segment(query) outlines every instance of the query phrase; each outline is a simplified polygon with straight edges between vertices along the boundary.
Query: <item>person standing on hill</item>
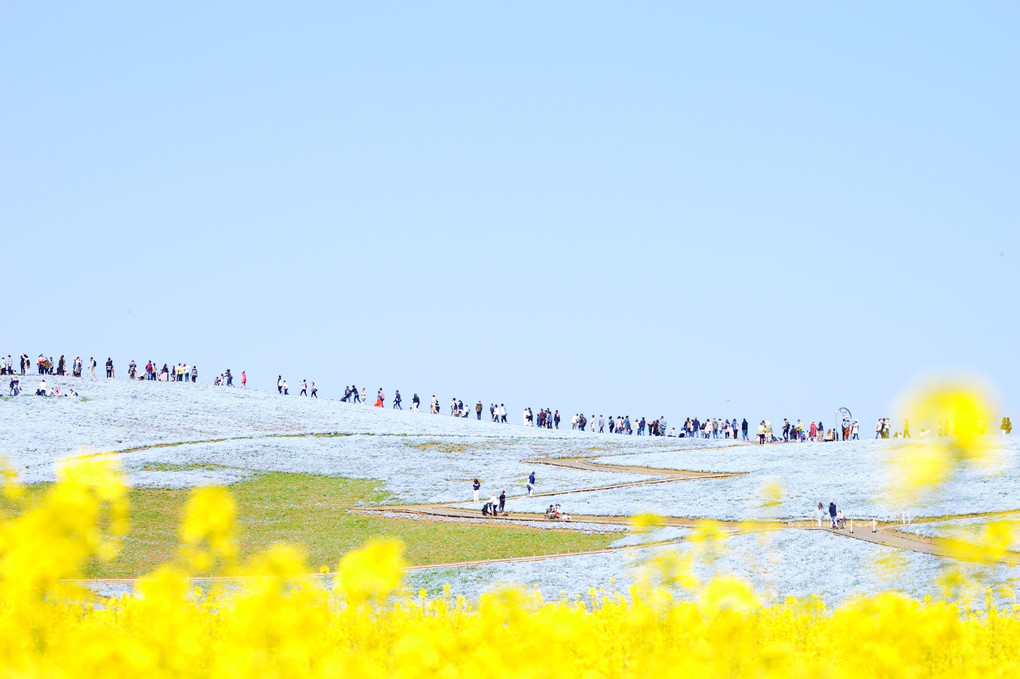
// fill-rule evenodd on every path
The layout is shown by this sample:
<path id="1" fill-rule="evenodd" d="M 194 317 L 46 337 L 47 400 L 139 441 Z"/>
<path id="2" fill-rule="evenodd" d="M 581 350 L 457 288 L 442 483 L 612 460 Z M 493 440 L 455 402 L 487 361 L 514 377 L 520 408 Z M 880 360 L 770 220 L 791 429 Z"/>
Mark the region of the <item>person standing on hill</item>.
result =
<path id="1" fill-rule="evenodd" d="M 402 401 L 399 390 L 398 388 L 395 392 L 392 408 L 395 409 L 402 409 L 402 404 L 401 406 Z"/>
<path id="2" fill-rule="evenodd" d="M 352 384 L 351 389 L 352 395 L 352 399 L 351 403 L 360 403 L 361 401 L 359 392 L 356 386 Z"/>
<path id="3" fill-rule="evenodd" d="M 536 482 L 536 478 L 535 473 L 533 470 L 529 475 L 528 479 L 527 488 L 527 494 L 531 497 Z"/>
<path id="4" fill-rule="evenodd" d="M 283 393 L 283 380 L 282 375 L 278 375 L 278 392 L 281 396 Z"/>
<path id="5" fill-rule="evenodd" d="M 314 380 L 310 385 L 310 397 L 318 399 L 317 398 L 317 389 L 315 385 Z"/>
<path id="6" fill-rule="evenodd" d="M 114 365 L 111 358 L 109 356 L 106 365 L 106 372 L 107 378 L 114 378 Z"/>
<path id="7" fill-rule="evenodd" d="M 505 513 L 505 507 L 506 497 L 505 490 L 502 490 L 499 496 L 498 512 Z"/>
<path id="8" fill-rule="evenodd" d="M 416 413 L 419 412 L 420 398 L 415 391 L 412 398 L 412 411 Z"/>
<path id="9" fill-rule="evenodd" d="M 241 380 L 242 388 L 246 390 L 246 371 L 242 370 Z"/>
<path id="10" fill-rule="evenodd" d="M 300 383 L 299 382 L 300 389 L 299 396 L 307 396 L 307 383 L 305 379 L 302 379 Z"/>
<path id="11" fill-rule="evenodd" d="M 474 502 L 478 502 L 481 485 L 477 477 L 473 482 L 473 494 Z"/>
<path id="12" fill-rule="evenodd" d="M 480 421 L 483 408 L 482 401 L 478 400 L 475 407 L 476 415 L 476 420 Z"/>
<path id="13" fill-rule="evenodd" d="M 284 379 L 282 383 L 282 391 L 283 395 L 289 395 L 289 389 L 287 380 Z"/>
<path id="14" fill-rule="evenodd" d="M 831 527 L 836 529 L 836 518 L 837 510 L 834 501 L 831 501 L 828 509 L 831 521 Z"/>

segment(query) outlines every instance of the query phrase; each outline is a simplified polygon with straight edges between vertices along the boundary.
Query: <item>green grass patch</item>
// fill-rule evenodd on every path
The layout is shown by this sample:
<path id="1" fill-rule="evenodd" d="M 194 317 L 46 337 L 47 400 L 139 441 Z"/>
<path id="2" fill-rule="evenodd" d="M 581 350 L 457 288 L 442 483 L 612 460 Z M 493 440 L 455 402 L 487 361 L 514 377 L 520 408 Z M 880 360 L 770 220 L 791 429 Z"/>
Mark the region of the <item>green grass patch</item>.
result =
<path id="1" fill-rule="evenodd" d="M 195 463 L 181 464 L 157 462 L 155 463 L 147 463 L 143 465 L 142 470 L 149 472 L 178 472 L 203 470 L 225 469 L 225 466 L 207 463 Z"/>
<path id="2" fill-rule="evenodd" d="M 389 518 L 350 513 L 351 509 L 391 499 L 377 481 L 270 472 L 229 486 L 238 504 L 239 553 L 242 561 L 280 541 L 303 546 L 311 572 L 324 565 L 334 570 L 343 554 L 375 536 L 392 536 L 404 541 L 408 563 L 418 565 L 601 549 L 619 537 L 612 534 L 584 534 L 570 530 L 538 529 L 502 524 L 485 525 Z M 91 561 L 83 567 L 87 577 L 130 577 L 147 573 L 160 564 L 174 560 L 178 539 L 178 527 L 190 492 L 185 489 L 135 489 L 130 491 L 131 528 L 124 540 L 122 553 L 110 563 Z M 16 505 L 5 499 L 0 501 L 0 512 L 8 517 L 39 501 L 49 484 L 28 486 L 25 501 Z"/>
<path id="3" fill-rule="evenodd" d="M 466 444 L 435 441 L 430 441 L 426 442 L 405 444 L 407 447 L 419 450 L 452 453 L 463 453 L 468 451 L 472 448 Z"/>

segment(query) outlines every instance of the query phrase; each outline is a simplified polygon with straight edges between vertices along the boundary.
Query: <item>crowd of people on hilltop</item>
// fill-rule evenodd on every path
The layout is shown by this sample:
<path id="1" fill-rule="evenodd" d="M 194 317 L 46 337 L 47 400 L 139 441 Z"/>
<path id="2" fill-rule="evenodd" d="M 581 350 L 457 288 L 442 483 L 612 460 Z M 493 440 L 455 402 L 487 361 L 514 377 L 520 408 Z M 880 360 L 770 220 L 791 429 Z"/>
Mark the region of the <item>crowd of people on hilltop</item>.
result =
<path id="1" fill-rule="evenodd" d="M 127 369 L 127 377 L 131 380 L 167 382 L 189 382 L 196 383 L 198 379 L 198 366 L 182 362 L 176 364 L 164 363 L 160 369 L 154 361 L 149 360 L 141 371 L 136 361 L 131 360 Z M 100 365 L 93 356 L 86 362 L 80 356 L 68 362 L 63 354 L 57 359 L 40 354 L 34 361 L 37 374 L 41 376 L 66 376 L 78 378 L 83 377 L 86 367 L 90 378 L 96 378 L 96 368 Z M 0 375 L 12 376 L 9 385 L 9 395 L 17 395 L 21 393 L 20 380 L 12 378 L 16 375 L 24 376 L 32 370 L 33 359 L 23 352 L 16 366 L 11 356 L 0 356 Z M 41 387 L 35 391 L 40 395 L 77 395 L 73 388 L 65 387 L 62 393 L 59 387 Z M 229 368 L 214 379 L 213 384 L 217 386 L 222 385 L 233 386 L 234 378 Z M 116 378 L 116 372 L 113 358 L 108 357 L 104 365 L 106 378 Z M 246 387 L 247 377 L 243 370 L 241 376 L 241 386 Z"/>
<path id="2" fill-rule="evenodd" d="M 628 415 L 606 417 L 576 413 L 570 418 L 571 430 L 624 435 L 735 440 L 748 441 L 753 434 L 758 444 L 782 442 L 824 442 L 860 440 L 859 421 L 844 418 L 840 426 L 826 429 L 822 422 L 783 419 L 783 424 L 779 432 L 774 432 L 771 420 L 761 420 L 753 431 L 747 419 L 709 418 L 688 417 L 680 427 L 668 427 L 665 416 L 652 420 L 642 417 L 633 419 Z M 128 365 L 127 376 L 133 380 L 168 382 L 198 382 L 198 369 L 196 365 L 181 362 L 176 364 L 164 363 L 160 369 L 152 360 L 147 361 L 142 373 L 133 359 Z M 87 362 L 78 356 L 69 362 L 63 354 L 57 359 L 40 354 L 34 361 L 38 375 L 82 377 L 86 368 L 92 378 L 99 363 L 91 356 Z M 16 363 L 10 355 L 0 357 L 0 375 L 11 376 L 8 394 L 21 394 L 21 383 L 14 375 L 24 376 L 31 371 L 33 360 L 23 352 Z M 542 407 L 536 412 L 529 405 L 522 412 L 522 425 L 529 427 L 560 429 L 561 416 L 558 410 Z M 480 421 L 485 407 L 480 399 L 473 406 L 453 397 L 450 402 L 450 416 L 469 419 L 471 412 Z M 902 432 L 892 432 L 891 419 L 883 416 L 875 424 L 875 438 L 910 438 L 909 421 L 905 420 Z M 367 404 L 366 390 L 353 384 L 345 388 L 342 402 Z M 507 423 L 506 404 L 489 402 L 489 420 L 494 423 Z M 228 369 L 213 379 L 213 386 L 235 387 L 235 376 Z M 316 383 L 302 379 L 299 385 L 299 395 L 318 399 Z M 47 387 L 43 386 L 35 391 L 44 395 L 69 395 L 74 390 Z M 938 421 L 937 436 L 951 436 L 951 422 Z M 279 374 L 277 384 L 279 395 L 290 395 L 288 381 Z M 109 356 L 104 365 L 106 378 L 115 378 L 115 365 Z M 439 400 L 432 394 L 429 411 L 433 415 L 441 414 Z M 392 408 L 403 410 L 403 398 L 397 389 L 392 400 Z M 379 388 L 373 405 L 385 407 L 385 390 Z M 1004 435 L 1012 432 L 1012 426 L 1008 417 L 1004 417 L 1000 429 Z M 414 392 L 410 410 L 419 413 L 421 398 Z M 247 375 L 241 371 L 240 386 L 246 389 Z M 930 433 L 922 429 L 918 436 L 927 437 Z M 979 427 L 982 434 L 985 426 L 982 422 Z"/>

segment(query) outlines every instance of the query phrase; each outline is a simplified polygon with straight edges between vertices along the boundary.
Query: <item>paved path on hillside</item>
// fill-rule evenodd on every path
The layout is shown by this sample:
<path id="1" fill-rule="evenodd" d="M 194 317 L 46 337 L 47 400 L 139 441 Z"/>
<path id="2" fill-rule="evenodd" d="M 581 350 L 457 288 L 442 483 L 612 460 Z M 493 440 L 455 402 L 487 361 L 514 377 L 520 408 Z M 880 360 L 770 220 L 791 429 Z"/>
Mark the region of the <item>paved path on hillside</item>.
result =
<path id="1" fill-rule="evenodd" d="M 630 465 L 619 465 L 594 461 L 589 458 L 579 457 L 572 458 L 549 458 L 526 460 L 523 464 L 538 464 L 583 470 L 645 475 L 657 477 L 663 477 L 663 481 L 729 478 L 746 474 L 746 472 L 735 473 L 729 472 L 709 472 L 650 467 Z M 606 487 L 622 487 L 628 485 L 638 485 L 648 483 L 648 481 L 640 481 L 627 484 Z"/>
<path id="2" fill-rule="evenodd" d="M 853 533 L 847 528 L 834 530 L 824 524 L 820 528 L 815 521 L 728 521 L 708 520 L 732 534 L 781 531 L 790 529 L 820 531 L 847 538 L 860 540 L 889 547 L 908 550 L 940 557 L 979 563 L 998 563 L 1013 566 L 1020 565 L 1020 553 L 1008 551 L 993 555 L 971 544 L 957 541 L 934 539 L 898 531 L 899 523 L 876 522 L 872 533 L 872 521 L 855 524 Z M 477 519 L 481 517 L 479 510 L 457 508 L 438 505 L 383 506 L 356 510 L 360 513 L 384 512 L 434 518 Z M 568 528 L 570 523 L 621 526 L 631 525 L 632 517 L 570 514 L 570 522 L 562 521 L 563 527 Z M 503 517 L 489 518 L 494 523 L 547 522 L 558 523 L 545 518 L 543 514 L 515 512 Z M 707 520 L 676 517 L 659 517 L 660 525 L 694 529 Z"/>

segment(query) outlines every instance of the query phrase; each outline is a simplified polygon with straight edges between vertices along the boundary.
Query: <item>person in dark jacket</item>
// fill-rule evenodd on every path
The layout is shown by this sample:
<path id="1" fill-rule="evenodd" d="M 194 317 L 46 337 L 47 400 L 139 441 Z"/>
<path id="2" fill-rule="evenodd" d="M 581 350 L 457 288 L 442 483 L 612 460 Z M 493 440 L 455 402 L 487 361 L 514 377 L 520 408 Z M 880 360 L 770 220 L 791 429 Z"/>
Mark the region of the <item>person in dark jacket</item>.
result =
<path id="1" fill-rule="evenodd" d="M 743 440 L 748 440 L 748 423 L 746 419 L 747 418 L 743 418 L 741 425 L 742 437 Z"/>
<path id="2" fill-rule="evenodd" d="M 831 501 L 828 509 L 831 521 L 831 527 L 836 529 L 836 519 L 837 509 L 834 501 Z"/>
<path id="3" fill-rule="evenodd" d="M 505 503 L 506 499 L 505 490 L 502 490 L 499 496 L 498 510 L 500 513 L 504 512 Z"/>

